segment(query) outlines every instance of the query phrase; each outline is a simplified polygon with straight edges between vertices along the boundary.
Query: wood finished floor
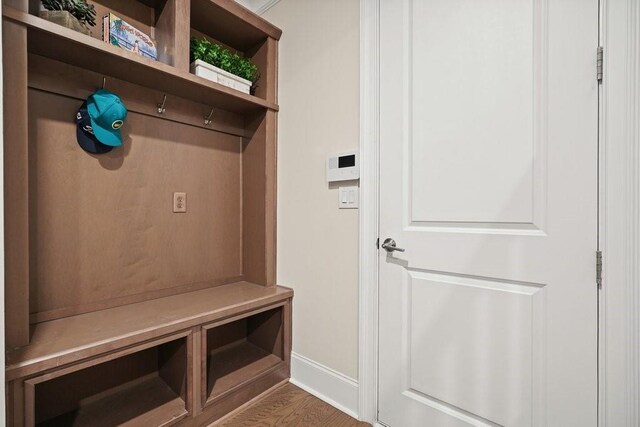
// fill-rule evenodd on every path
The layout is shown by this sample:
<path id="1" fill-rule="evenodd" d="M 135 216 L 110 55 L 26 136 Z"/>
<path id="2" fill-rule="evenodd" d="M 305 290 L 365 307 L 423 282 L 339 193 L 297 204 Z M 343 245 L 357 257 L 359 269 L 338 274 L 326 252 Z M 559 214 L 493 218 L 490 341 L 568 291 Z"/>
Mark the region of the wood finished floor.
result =
<path id="1" fill-rule="evenodd" d="M 371 426 L 367 423 L 360 422 L 303 390 L 289 383 L 274 391 L 239 413 L 217 425 L 219 427 L 240 427 L 301 426 L 307 427 L 326 426 L 348 427 L 357 426 Z"/>

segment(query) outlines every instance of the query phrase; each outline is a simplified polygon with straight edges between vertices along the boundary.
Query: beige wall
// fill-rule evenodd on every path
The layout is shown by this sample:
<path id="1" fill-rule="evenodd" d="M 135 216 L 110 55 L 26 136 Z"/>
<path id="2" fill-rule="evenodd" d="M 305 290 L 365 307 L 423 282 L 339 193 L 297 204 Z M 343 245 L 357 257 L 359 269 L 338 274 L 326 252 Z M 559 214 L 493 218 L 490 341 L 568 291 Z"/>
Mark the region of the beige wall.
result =
<path id="1" fill-rule="evenodd" d="M 278 283 L 295 288 L 293 330 L 293 347 L 295 352 L 357 380 L 358 250 L 358 210 L 338 210 L 338 189 L 328 185 L 325 178 L 325 162 L 328 155 L 359 148 L 359 0 L 281 0 L 262 16 L 284 30 L 280 44 L 279 83 L 278 200 Z"/>

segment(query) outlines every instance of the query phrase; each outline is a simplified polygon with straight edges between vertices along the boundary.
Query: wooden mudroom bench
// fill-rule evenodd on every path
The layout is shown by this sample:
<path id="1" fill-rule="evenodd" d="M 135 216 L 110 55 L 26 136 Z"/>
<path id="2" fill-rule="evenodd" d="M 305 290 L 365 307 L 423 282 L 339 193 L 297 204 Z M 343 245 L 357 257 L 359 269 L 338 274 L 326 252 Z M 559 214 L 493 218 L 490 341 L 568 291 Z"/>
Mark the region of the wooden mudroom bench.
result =
<path id="1" fill-rule="evenodd" d="M 206 414 L 200 419 L 214 419 L 235 408 L 240 401 L 247 401 L 288 378 L 291 343 L 290 323 L 292 290 L 282 287 L 265 287 L 246 282 L 240 282 L 40 323 L 34 326 L 30 345 L 8 353 L 6 374 L 13 396 L 10 409 L 17 424 L 34 425 L 39 418 L 39 399 L 52 400 L 46 393 L 65 395 L 57 404 L 62 407 L 76 401 L 88 407 L 74 407 L 58 416 L 82 413 L 87 420 L 99 417 L 108 420 L 113 416 L 115 425 L 121 416 L 140 425 L 166 417 L 162 422 L 176 421 L 191 414 L 196 418 L 209 405 L 216 402 L 217 410 Z M 156 360 L 140 372 L 131 372 L 126 362 L 144 363 L 138 355 L 151 350 L 156 353 Z M 91 381 L 99 392 L 92 391 L 91 398 L 69 397 L 73 393 L 87 393 L 86 381 Z M 123 416 L 110 405 L 126 401 L 128 413 Z M 147 398 L 140 404 L 138 395 L 143 390 Z"/>

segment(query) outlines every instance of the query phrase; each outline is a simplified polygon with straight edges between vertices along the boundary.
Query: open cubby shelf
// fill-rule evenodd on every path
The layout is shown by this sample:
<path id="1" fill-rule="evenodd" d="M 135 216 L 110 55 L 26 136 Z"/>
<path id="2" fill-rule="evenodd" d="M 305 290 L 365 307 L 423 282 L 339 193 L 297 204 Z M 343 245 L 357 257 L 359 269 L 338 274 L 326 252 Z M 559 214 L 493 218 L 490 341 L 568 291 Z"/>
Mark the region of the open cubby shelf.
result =
<path id="1" fill-rule="evenodd" d="M 207 361 L 208 370 L 207 375 L 207 383 L 208 399 L 214 399 L 227 391 L 253 378 L 257 375 L 281 364 L 283 359 L 245 340 L 241 340 L 226 347 L 212 351 L 208 354 Z"/>
<path id="2" fill-rule="evenodd" d="M 226 9 L 229 1 L 213 3 L 209 0 L 191 0 L 191 27 L 199 32 L 207 35 L 218 41 L 239 51 L 247 51 L 259 44 L 267 37 L 279 40 L 281 31 L 260 17 L 247 12 L 240 11 L 236 14 L 230 14 Z M 250 19 L 251 24 L 249 25 L 246 19 Z"/>
<path id="3" fill-rule="evenodd" d="M 184 400 L 175 394 L 167 384 L 158 376 L 154 375 L 140 379 L 115 390 L 107 390 L 104 396 L 99 396 L 94 399 L 88 399 L 75 409 L 53 418 L 37 423 L 37 426 L 48 426 L 52 427 L 69 426 L 105 427 L 124 424 L 128 422 L 149 426 L 158 426 L 181 418 L 187 414 Z"/>
<path id="4" fill-rule="evenodd" d="M 283 329 L 284 316 L 282 307 L 277 307 L 213 327 L 205 326 L 206 334 L 206 380 L 207 400 L 211 401 L 231 390 L 284 363 L 284 352 Z"/>
<path id="5" fill-rule="evenodd" d="M 129 423 L 137 425 L 159 426 L 182 418 L 188 414 L 186 403 L 187 377 L 187 338 L 180 338 L 103 362 L 98 361 L 92 366 L 51 377 L 47 376 L 27 381 L 29 394 L 33 394 L 35 426 L 111 426 Z"/>

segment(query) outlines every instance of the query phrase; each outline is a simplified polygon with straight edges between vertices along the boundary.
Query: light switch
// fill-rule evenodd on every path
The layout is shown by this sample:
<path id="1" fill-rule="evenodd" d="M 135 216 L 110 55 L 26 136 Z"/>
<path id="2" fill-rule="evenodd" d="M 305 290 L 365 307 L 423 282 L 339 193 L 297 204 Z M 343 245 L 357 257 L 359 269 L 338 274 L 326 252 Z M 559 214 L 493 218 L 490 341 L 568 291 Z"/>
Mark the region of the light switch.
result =
<path id="1" fill-rule="evenodd" d="M 359 186 L 345 186 L 339 188 L 339 209 L 357 209 L 359 206 Z"/>

